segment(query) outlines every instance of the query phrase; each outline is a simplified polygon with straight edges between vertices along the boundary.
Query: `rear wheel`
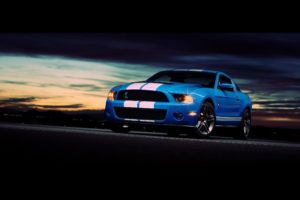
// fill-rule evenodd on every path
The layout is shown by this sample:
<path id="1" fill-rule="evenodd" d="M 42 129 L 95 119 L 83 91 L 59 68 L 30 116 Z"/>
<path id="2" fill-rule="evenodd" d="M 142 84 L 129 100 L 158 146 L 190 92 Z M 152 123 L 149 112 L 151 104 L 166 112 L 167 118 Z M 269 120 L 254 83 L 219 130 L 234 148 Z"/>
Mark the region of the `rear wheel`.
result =
<path id="1" fill-rule="evenodd" d="M 216 117 L 213 105 L 209 102 L 204 102 L 200 111 L 200 115 L 197 122 L 195 131 L 196 136 L 204 138 L 208 138 L 215 130 L 215 127 Z"/>
<path id="2" fill-rule="evenodd" d="M 249 135 L 250 135 L 251 123 L 251 114 L 249 109 L 246 109 L 243 114 L 242 120 L 241 120 L 239 128 L 238 127 L 236 138 L 239 139 L 244 139 L 244 140 L 248 139 Z"/>

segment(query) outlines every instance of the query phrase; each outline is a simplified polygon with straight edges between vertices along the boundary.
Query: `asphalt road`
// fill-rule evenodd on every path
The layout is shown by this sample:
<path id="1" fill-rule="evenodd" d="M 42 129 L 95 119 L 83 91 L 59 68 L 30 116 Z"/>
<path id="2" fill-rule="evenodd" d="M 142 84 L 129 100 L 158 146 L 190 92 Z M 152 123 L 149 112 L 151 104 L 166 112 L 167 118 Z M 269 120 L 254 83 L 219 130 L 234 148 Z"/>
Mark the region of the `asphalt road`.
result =
<path id="1" fill-rule="evenodd" d="M 12 124 L 0 123 L 0 177 L 3 184 L 2 191 L 13 191 L 8 194 L 21 194 L 20 189 L 34 192 L 46 190 L 43 195 L 51 194 L 57 190 L 53 188 L 59 188 L 68 194 L 74 194 L 87 188 L 85 194 L 90 194 L 92 187 L 98 196 L 108 191 L 108 196 L 131 194 L 139 194 L 140 190 L 145 192 L 140 195 L 147 196 L 158 191 L 163 191 L 173 195 L 187 187 L 185 196 L 193 191 L 202 196 L 204 192 L 208 192 L 210 196 L 214 194 L 226 195 L 238 194 L 242 191 L 248 195 L 254 192 L 267 191 L 268 195 L 281 191 L 283 185 L 288 187 L 288 195 L 292 191 L 297 191 L 297 182 L 299 178 L 300 143 L 265 140 L 250 140 L 246 141 L 234 140 L 229 137 L 213 137 L 209 139 L 198 139 L 182 136 L 177 138 L 169 137 L 163 133 L 134 132 L 129 134 L 114 133 L 109 130 L 101 129 L 66 127 L 22 124 Z M 223 193 L 221 188 L 226 188 Z"/>
<path id="2" fill-rule="evenodd" d="M 126 169 L 141 170 L 149 169 L 154 170 L 193 170 L 197 171 L 203 169 L 235 169 L 239 170 L 243 169 L 278 169 L 283 168 L 298 169 L 300 157 L 300 143 L 252 139 L 245 141 L 232 139 L 231 137 L 213 137 L 209 139 L 199 139 L 183 136 L 175 138 L 162 133 L 132 132 L 128 134 L 120 133 L 114 133 L 106 129 L 81 128 L 22 124 L 14 124 L 0 123 L 0 146 L 1 166 L 7 169 L 18 168 L 42 169 L 46 167 L 58 169 L 105 169 L 121 171 Z"/>

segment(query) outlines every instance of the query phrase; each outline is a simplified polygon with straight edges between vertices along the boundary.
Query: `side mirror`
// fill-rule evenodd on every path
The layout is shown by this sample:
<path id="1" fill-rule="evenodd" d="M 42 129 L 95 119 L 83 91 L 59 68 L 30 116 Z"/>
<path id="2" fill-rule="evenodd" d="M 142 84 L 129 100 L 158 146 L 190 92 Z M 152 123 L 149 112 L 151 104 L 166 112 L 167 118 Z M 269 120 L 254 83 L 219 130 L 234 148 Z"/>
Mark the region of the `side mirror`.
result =
<path id="1" fill-rule="evenodd" d="M 228 90 L 233 90 L 234 86 L 233 88 L 233 84 L 224 83 L 223 82 L 220 86 L 221 89 Z"/>

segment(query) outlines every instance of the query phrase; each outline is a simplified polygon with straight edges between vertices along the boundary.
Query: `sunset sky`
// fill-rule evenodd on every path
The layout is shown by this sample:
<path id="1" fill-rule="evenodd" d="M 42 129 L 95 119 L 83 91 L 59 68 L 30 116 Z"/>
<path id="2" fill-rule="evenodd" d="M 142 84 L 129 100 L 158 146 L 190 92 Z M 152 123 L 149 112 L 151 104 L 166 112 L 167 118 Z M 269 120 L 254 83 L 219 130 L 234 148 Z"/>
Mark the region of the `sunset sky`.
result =
<path id="1" fill-rule="evenodd" d="M 256 124 L 267 124 L 271 126 L 281 126 L 300 127 L 300 34 L 284 33 L 210 33 L 161 34 L 147 33 L 118 33 L 86 34 L 72 33 L 52 33 L 27 34 L 2 33 L 0 37 L 0 106 L 21 109 L 35 108 L 45 110 L 49 109 L 68 110 L 104 109 L 106 96 L 111 87 L 128 82 L 143 80 L 160 70 L 178 68 L 194 68 L 218 70 L 223 71 L 233 77 L 243 90 L 252 97 Z"/>
<path id="2" fill-rule="evenodd" d="M 76 59 L 53 56 L 37 56 L 33 57 L 25 56 L 14 56 L 0 55 L 0 71 L 1 75 L 0 80 L 0 99 L 2 99 L 2 105 L 9 106 L 7 105 L 15 106 L 19 105 L 42 109 L 74 110 L 83 109 L 104 109 L 106 96 L 110 89 L 116 85 L 138 80 L 143 80 L 160 69 L 157 68 L 134 64 L 130 65 L 101 61 L 92 61 L 81 59 Z"/>

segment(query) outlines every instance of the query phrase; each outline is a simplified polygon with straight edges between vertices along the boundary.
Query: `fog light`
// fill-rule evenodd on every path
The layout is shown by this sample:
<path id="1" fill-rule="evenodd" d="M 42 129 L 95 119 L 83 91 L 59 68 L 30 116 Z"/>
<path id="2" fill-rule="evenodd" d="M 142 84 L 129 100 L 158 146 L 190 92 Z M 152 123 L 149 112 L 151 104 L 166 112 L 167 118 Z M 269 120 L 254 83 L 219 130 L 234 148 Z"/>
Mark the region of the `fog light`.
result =
<path id="1" fill-rule="evenodd" d="M 184 116 L 183 117 L 183 113 L 180 112 L 177 112 L 173 113 L 173 114 L 176 120 L 183 120 Z"/>
<path id="2" fill-rule="evenodd" d="M 197 116 L 197 112 L 189 112 L 189 114 L 187 115 L 192 116 Z"/>

